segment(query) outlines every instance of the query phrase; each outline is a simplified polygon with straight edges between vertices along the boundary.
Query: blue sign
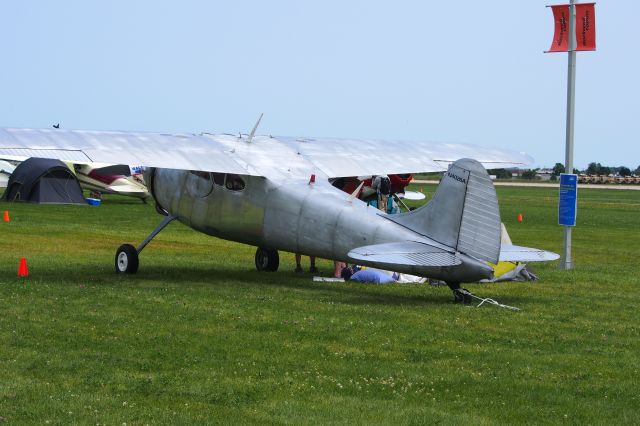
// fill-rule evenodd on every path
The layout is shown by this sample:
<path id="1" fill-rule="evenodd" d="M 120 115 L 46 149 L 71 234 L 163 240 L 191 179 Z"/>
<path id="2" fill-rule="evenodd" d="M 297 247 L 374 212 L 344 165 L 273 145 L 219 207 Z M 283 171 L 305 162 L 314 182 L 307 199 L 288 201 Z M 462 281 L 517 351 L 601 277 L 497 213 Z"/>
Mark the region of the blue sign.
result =
<path id="1" fill-rule="evenodd" d="M 577 174 L 563 174 L 560 174 L 559 205 L 559 224 L 566 226 L 576 226 L 577 202 Z"/>

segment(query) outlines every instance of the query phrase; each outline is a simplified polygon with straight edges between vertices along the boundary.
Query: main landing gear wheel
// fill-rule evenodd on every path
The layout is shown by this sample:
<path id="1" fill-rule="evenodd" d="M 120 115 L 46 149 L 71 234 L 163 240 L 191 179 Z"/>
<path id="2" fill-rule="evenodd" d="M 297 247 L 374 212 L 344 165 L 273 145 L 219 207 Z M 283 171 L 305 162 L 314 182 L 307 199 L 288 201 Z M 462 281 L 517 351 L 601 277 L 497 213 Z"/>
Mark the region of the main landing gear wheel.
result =
<path id="1" fill-rule="evenodd" d="M 279 264 L 279 255 L 277 250 L 273 249 L 259 248 L 258 247 L 256 251 L 255 260 L 255 264 L 258 271 L 266 271 L 273 272 L 278 270 Z"/>
<path id="2" fill-rule="evenodd" d="M 137 248 L 129 244 L 124 244 L 119 247 L 116 253 L 115 260 L 115 267 L 116 273 L 122 273 L 133 274 L 137 272 L 139 265 L 139 255 L 149 242 L 163 229 L 170 223 L 178 217 L 176 216 L 167 216 L 154 230 Z"/>
<path id="3" fill-rule="evenodd" d="M 460 283 L 454 282 L 447 282 L 447 284 L 453 293 L 454 299 L 454 303 L 468 304 L 472 303 L 473 298 L 469 295 L 471 294 L 467 289 L 461 288 Z"/>
<path id="4" fill-rule="evenodd" d="M 137 272 L 139 264 L 138 253 L 135 247 L 129 244 L 122 244 L 118 249 L 116 253 L 115 260 L 115 268 L 117 273 L 122 273 L 133 274 Z"/>

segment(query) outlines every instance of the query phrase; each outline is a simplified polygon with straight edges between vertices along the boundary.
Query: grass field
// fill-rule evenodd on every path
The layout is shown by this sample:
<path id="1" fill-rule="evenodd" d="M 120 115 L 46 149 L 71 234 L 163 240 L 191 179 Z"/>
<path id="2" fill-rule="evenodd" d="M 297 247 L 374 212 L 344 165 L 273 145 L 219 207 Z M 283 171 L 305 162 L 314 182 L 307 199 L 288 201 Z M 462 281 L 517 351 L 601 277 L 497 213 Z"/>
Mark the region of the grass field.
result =
<path id="1" fill-rule="evenodd" d="M 449 289 L 424 285 L 384 285 L 313 283 L 310 274 L 294 274 L 293 256 L 282 253 L 279 273 L 257 273 L 253 266 L 254 248 L 203 236 L 175 222 L 144 250 L 137 276 L 117 276 L 113 271 L 115 249 L 123 242 L 139 243 L 160 221 L 152 206 L 123 198 L 107 198 L 101 207 L 43 206 L 0 203 L 0 211 L 10 210 L 11 223 L 0 223 L 0 424 L 522 424 L 527 423 L 640 424 L 640 333 L 639 316 L 640 191 L 583 190 L 579 195 L 578 226 L 574 233 L 575 271 L 559 271 L 557 262 L 531 265 L 541 279 L 536 283 L 467 284 L 473 292 L 523 309 L 517 313 L 490 306 L 475 307 L 454 305 Z M 514 243 L 561 252 L 563 231 L 557 224 L 557 190 L 542 188 L 498 188 L 502 215 Z M 31 272 L 27 279 L 17 277 L 18 261 L 25 256 Z M 333 264 L 325 260 L 318 265 L 328 275 Z M 516 221 L 518 212 L 524 215 L 523 224 Z M 436 187 L 427 185 L 424 193 L 431 193 Z"/>

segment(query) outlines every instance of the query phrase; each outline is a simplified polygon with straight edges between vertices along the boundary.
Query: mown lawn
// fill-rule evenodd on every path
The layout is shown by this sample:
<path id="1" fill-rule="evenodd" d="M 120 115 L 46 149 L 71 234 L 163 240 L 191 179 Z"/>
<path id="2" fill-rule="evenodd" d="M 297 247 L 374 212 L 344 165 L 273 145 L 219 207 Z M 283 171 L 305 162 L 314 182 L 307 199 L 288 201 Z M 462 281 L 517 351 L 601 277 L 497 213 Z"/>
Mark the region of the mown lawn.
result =
<path id="1" fill-rule="evenodd" d="M 523 309 L 516 313 L 491 306 L 475 307 L 454 305 L 449 289 L 424 285 L 367 285 L 312 282 L 310 274 L 294 274 L 293 256 L 282 253 L 279 273 L 257 273 L 253 266 L 254 248 L 207 237 L 174 222 L 144 250 L 138 275 L 119 277 L 113 271 L 115 249 L 123 242 L 139 243 L 160 221 L 152 206 L 121 198 L 107 198 L 101 207 L 43 206 L 0 203 L 0 211 L 10 210 L 11 222 L 0 224 L 0 423 L 13 424 L 388 424 L 521 424 L 525 423 L 638 424 L 640 398 L 638 301 L 640 237 L 640 191 L 583 190 L 579 194 L 578 226 L 574 232 L 574 271 L 560 271 L 556 262 L 531 265 L 540 278 L 538 283 L 469 284 L 471 291 Z M 542 188 L 502 188 L 498 188 L 503 218 L 515 243 L 562 252 L 562 230 L 557 224 L 557 190 Z M 27 279 L 16 277 L 20 257 L 26 257 L 31 271 Z M 323 260 L 319 268 L 328 275 L 333 264 Z M 423 192 L 431 193 L 436 186 L 426 185 Z"/>

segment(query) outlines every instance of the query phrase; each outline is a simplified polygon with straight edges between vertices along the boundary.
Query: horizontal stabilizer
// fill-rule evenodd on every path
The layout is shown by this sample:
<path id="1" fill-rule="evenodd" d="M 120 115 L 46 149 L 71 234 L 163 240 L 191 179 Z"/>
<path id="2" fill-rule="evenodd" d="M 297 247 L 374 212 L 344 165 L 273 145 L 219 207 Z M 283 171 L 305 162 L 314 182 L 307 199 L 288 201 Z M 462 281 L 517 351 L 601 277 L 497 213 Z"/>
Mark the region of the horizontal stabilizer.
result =
<path id="1" fill-rule="evenodd" d="M 462 263 L 460 259 L 454 254 L 433 246 L 416 242 L 406 241 L 408 242 L 378 244 L 365 246 L 351 250 L 348 255 L 352 260 L 373 263 L 396 265 L 423 266 L 449 266 L 458 265 Z"/>
<path id="2" fill-rule="evenodd" d="M 413 200 L 417 201 L 422 200 L 426 198 L 425 194 L 420 192 L 414 191 L 406 191 L 403 193 L 398 193 L 399 198 L 402 198 L 408 200 Z"/>
<path id="3" fill-rule="evenodd" d="M 560 256 L 555 253 L 539 249 L 510 245 L 503 245 L 501 247 L 499 259 L 500 261 L 521 262 L 546 261 L 550 261 L 558 259 Z"/>

